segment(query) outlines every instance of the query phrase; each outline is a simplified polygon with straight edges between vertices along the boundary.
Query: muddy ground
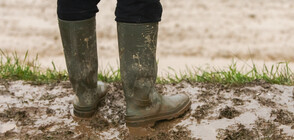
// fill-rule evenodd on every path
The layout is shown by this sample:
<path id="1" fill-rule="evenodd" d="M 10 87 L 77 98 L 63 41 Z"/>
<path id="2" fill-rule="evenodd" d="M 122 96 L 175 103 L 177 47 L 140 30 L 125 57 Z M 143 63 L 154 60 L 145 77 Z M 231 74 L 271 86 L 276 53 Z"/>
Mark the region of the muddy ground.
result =
<path id="1" fill-rule="evenodd" d="M 193 103 L 191 110 L 180 118 L 170 121 L 164 121 L 157 123 L 154 127 L 138 130 L 126 127 L 124 121 L 125 106 L 121 85 L 117 83 L 112 84 L 105 101 L 102 102 L 98 112 L 91 120 L 82 120 L 74 119 L 71 115 L 73 92 L 68 82 L 55 83 L 44 85 L 37 85 L 21 81 L 6 81 L 0 80 L 0 139 L 155 139 L 202 139 L 206 140 L 221 139 L 294 139 L 294 117 L 293 86 L 270 85 L 262 82 L 240 86 L 230 86 L 182 82 L 174 85 L 158 85 L 158 89 L 161 94 L 187 93 L 191 98 Z M 206 66 L 223 69 L 232 63 L 232 59 L 236 60 L 238 65 L 250 69 L 251 63 L 255 63 L 257 67 L 286 61 L 290 62 L 289 66 L 293 69 L 294 37 L 294 14 L 293 10 L 294 0 L 195 0 L 173 1 L 161 0 L 164 10 L 163 17 L 160 23 L 157 56 L 159 64 L 159 75 L 163 76 L 168 72 L 187 70 L 185 66 L 206 68 Z M 29 50 L 29 57 L 33 58 L 38 54 L 39 61 L 44 70 L 48 67 L 52 68 L 52 60 L 60 71 L 66 69 L 58 26 L 56 11 L 56 0 L 0 0 L 0 49 L 10 55 L 15 52 L 21 57 Z M 99 4 L 100 11 L 97 15 L 97 43 L 99 58 L 99 70 L 105 70 L 109 66 L 118 67 L 118 57 L 116 25 L 114 13 L 116 0 L 103 0 Z M 142 136 L 137 134 L 147 134 Z"/>
<path id="2" fill-rule="evenodd" d="M 102 103 L 96 114 L 92 119 L 84 120 L 73 118 L 71 114 L 73 93 L 69 82 L 64 82 L 41 85 L 35 85 L 32 83 L 21 81 L 5 81 L 1 80 L 0 85 L 0 139 L 149 139 L 153 140 L 162 139 L 172 139 L 176 140 L 181 139 L 201 139 L 205 140 L 222 139 L 260 139 L 264 138 L 272 140 L 283 139 L 294 139 L 294 97 L 293 86 L 270 85 L 260 82 L 239 86 L 228 86 L 217 84 L 209 84 L 182 82 L 178 84 L 170 85 L 157 85 L 158 92 L 161 94 L 169 94 L 186 93 L 191 97 L 192 103 L 191 109 L 184 115 L 179 118 L 169 121 L 163 121 L 156 123 L 155 127 L 145 128 L 130 128 L 126 127 L 124 118 L 125 110 L 125 104 L 121 83 L 112 83 L 105 99 Z"/>

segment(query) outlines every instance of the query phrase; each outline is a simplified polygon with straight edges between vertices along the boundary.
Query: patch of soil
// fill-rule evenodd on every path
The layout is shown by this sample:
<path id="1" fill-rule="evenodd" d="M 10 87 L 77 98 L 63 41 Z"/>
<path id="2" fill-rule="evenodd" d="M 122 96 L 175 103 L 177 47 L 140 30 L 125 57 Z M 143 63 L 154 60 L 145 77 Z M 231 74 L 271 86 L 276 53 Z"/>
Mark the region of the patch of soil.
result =
<path id="1" fill-rule="evenodd" d="M 234 106 L 237 106 L 244 105 L 244 101 L 238 98 L 233 98 L 232 101 Z"/>
<path id="2" fill-rule="evenodd" d="M 224 92 L 230 91 L 230 90 L 227 86 L 218 84 L 203 84 L 198 86 L 200 86 L 200 94 L 197 94 L 197 98 L 199 102 L 203 102 L 207 104 L 209 104 L 213 102 L 222 103 L 226 101 L 227 99 L 223 97 L 224 96 L 220 94 Z"/>
<path id="3" fill-rule="evenodd" d="M 238 97 L 240 97 L 242 95 L 247 95 L 248 96 L 256 93 L 256 90 L 248 88 L 242 88 L 244 87 L 240 88 L 235 88 L 234 91 L 234 95 Z"/>
<path id="4" fill-rule="evenodd" d="M 270 99 L 267 99 L 262 97 L 258 97 L 257 100 L 259 103 L 260 104 L 264 106 L 269 107 L 275 108 L 276 107 L 276 103 Z"/>
<path id="5" fill-rule="evenodd" d="M 104 116 L 111 124 L 113 126 L 117 127 L 117 126 L 125 124 L 124 118 L 125 116 L 125 106 L 124 95 L 122 89 L 122 84 L 120 83 L 113 83 L 113 86 L 110 87 L 109 90 L 106 100 L 104 100 L 101 104 L 101 106 L 105 106 L 101 109 L 104 111 L 108 111 L 111 110 L 111 113 L 108 113 L 104 114 Z"/>
<path id="6" fill-rule="evenodd" d="M 40 100 L 49 100 L 49 102 L 53 102 L 57 97 L 57 95 L 52 95 L 48 93 L 45 94 L 40 97 Z"/>
<path id="7" fill-rule="evenodd" d="M 48 108 L 46 109 L 46 113 L 49 117 L 50 116 L 55 114 L 55 111 L 52 109 Z"/>
<path id="8" fill-rule="evenodd" d="M 218 139 L 227 140 L 251 140 L 255 138 L 255 136 L 253 132 L 248 129 L 246 129 L 244 125 L 237 123 L 239 124 L 232 125 L 234 126 L 229 126 L 229 128 L 225 129 L 223 129 L 219 130 L 218 137 L 217 137 Z"/>
<path id="9" fill-rule="evenodd" d="M 101 131 L 109 129 L 110 124 L 107 119 L 104 118 L 104 117 L 97 113 L 96 116 L 89 121 L 85 121 L 89 123 L 89 124 L 86 125 L 91 126 L 91 128 L 96 130 L 97 131 Z M 80 122 L 80 124 L 81 124 L 86 122 Z M 84 123 L 83 125 L 85 125 Z"/>
<path id="10" fill-rule="evenodd" d="M 62 81 L 59 83 L 57 84 L 63 88 L 67 89 L 72 88 L 72 86 L 70 82 L 68 81 Z"/>
<path id="11" fill-rule="evenodd" d="M 226 106 L 225 108 L 219 110 L 220 112 L 218 119 L 219 118 L 220 119 L 224 118 L 231 119 L 236 117 L 240 115 L 241 113 L 233 107 Z"/>
<path id="12" fill-rule="evenodd" d="M 0 95 L 12 95 L 13 97 L 14 94 L 9 92 L 8 87 L 9 89 L 9 82 L 6 80 L 4 80 L 0 79 Z"/>
<path id="13" fill-rule="evenodd" d="M 54 83 L 49 83 L 46 87 L 45 89 L 48 91 L 50 91 L 54 89 L 58 84 L 60 82 L 56 83 L 58 82 L 52 82 Z"/>
<path id="14" fill-rule="evenodd" d="M 293 113 L 286 110 L 280 109 L 278 110 L 272 110 L 271 115 L 271 117 L 275 117 L 274 121 L 277 122 L 282 123 L 280 124 L 287 125 L 294 124 L 294 117 Z"/>
<path id="15" fill-rule="evenodd" d="M 10 130 L 4 133 L 5 134 L 0 134 L 0 138 L 3 137 L 5 137 L 5 139 L 11 139 L 15 138 L 18 134 L 18 133 L 12 131 L 14 130 Z"/>
<path id="16" fill-rule="evenodd" d="M 182 126 L 176 126 L 175 128 L 167 131 L 162 130 L 158 132 L 155 132 L 152 136 L 148 136 L 136 137 L 128 138 L 126 139 L 146 140 L 165 140 L 163 139 L 170 140 L 199 140 L 196 138 L 192 138 L 191 135 L 191 131 L 186 128 Z"/>
<path id="17" fill-rule="evenodd" d="M 259 118 L 260 119 L 256 120 L 254 124 L 251 124 L 252 128 L 247 128 L 242 124 L 240 124 L 240 123 L 229 126 L 225 129 L 219 129 L 217 138 L 223 140 L 253 140 L 257 139 L 276 140 L 289 140 L 294 138 L 293 136 L 289 136 L 283 132 L 283 130 L 278 128 L 278 126 L 274 124 L 274 123 L 270 121 L 266 121 L 265 119 Z"/>
<path id="18" fill-rule="evenodd" d="M 66 128 L 61 128 L 51 132 L 49 131 L 44 132 L 46 133 L 40 133 L 36 135 L 30 136 L 32 135 L 25 135 L 24 139 L 32 139 L 36 140 L 41 139 L 49 140 L 66 139 L 80 139 L 84 136 L 79 135 L 75 137 L 73 136 L 75 135 L 73 131 L 69 130 Z"/>
<path id="19" fill-rule="evenodd" d="M 5 122 L 11 121 L 12 120 L 16 121 L 18 126 L 32 125 L 35 122 L 31 118 L 32 115 L 36 115 L 37 113 L 38 108 L 33 107 L 21 108 L 11 107 L 13 108 L 9 108 L 3 111 L 3 113 L 0 113 L 0 121 Z"/>
<path id="20" fill-rule="evenodd" d="M 201 121 L 203 119 L 209 115 L 209 113 L 212 113 L 212 108 L 215 107 L 211 104 L 203 104 L 205 105 L 197 106 L 197 107 L 195 111 L 192 115 L 193 117 L 197 119 L 197 120 L 198 125 Z"/>
<path id="21" fill-rule="evenodd" d="M 214 97 L 214 95 L 216 95 L 214 91 L 210 91 L 205 89 L 200 91 L 202 92 L 198 95 L 197 94 L 197 99 L 202 102 L 206 102 L 205 103 L 209 102 L 210 99 Z"/>

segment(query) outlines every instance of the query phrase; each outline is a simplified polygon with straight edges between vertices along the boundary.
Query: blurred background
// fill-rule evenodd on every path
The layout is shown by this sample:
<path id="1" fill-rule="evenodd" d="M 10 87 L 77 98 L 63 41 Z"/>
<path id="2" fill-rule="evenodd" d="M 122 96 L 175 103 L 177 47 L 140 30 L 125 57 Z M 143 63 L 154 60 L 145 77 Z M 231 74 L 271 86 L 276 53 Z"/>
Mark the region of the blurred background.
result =
<path id="1" fill-rule="evenodd" d="M 293 68 L 294 54 L 294 0 L 187 0 L 161 0 L 164 10 L 162 21 L 160 24 L 157 54 L 157 58 L 159 62 L 159 75 L 164 75 L 168 72 L 175 71 L 184 71 L 188 68 L 197 68 L 195 67 L 207 68 L 226 69 L 233 59 L 241 69 L 248 70 L 252 66 L 252 62 L 258 66 L 275 64 L 279 62 L 290 62 L 290 67 Z M 52 68 L 52 60 L 58 69 L 62 70 L 66 68 L 58 25 L 56 12 L 57 0 L 0 0 L 0 49 L 9 54 L 16 52 L 19 56 L 23 56 L 28 50 L 31 60 L 38 54 L 39 62 L 43 68 Z M 114 12 L 116 4 L 116 0 L 102 0 L 98 6 L 100 11 L 97 15 L 97 38 L 99 61 L 99 69 L 104 70 L 110 67 L 116 69 L 119 63 L 118 58 L 116 27 Z"/>

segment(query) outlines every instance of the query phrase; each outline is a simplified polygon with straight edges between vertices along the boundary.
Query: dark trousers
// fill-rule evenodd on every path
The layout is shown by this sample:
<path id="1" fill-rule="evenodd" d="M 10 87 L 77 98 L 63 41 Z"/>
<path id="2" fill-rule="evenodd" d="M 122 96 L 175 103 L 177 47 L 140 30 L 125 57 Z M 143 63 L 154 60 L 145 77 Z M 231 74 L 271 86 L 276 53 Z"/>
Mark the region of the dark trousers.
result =
<path id="1" fill-rule="evenodd" d="M 136 23 L 140 23 L 157 22 L 161 20 L 162 11 L 162 7 L 160 1 L 161 0 L 117 0 L 117 6 L 115 12 L 116 19 L 115 20 L 119 22 Z M 57 3 L 58 3 L 57 12 L 59 18 L 63 20 L 73 21 L 78 20 L 83 20 L 88 19 L 96 15 L 96 14 L 99 10 L 98 11 L 97 4 L 101 1 L 99 0 L 58 0 Z"/>

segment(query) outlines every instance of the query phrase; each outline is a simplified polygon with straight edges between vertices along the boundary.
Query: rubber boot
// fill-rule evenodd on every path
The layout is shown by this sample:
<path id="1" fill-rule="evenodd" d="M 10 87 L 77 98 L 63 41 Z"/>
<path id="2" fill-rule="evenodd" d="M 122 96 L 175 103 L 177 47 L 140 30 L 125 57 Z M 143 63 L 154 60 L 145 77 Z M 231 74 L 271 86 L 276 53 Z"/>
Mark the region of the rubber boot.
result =
<path id="1" fill-rule="evenodd" d="M 102 100 L 106 93 L 107 85 L 102 82 L 97 82 L 98 61 L 97 58 L 96 33 L 96 24 L 95 17 L 86 20 L 76 21 L 66 21 L 59 19 L 59 26 L 63 45 L 66 63 L 70 81 L 72 85 L 73 89 L 75 93 L 75 97 L 73 102 L 74 110 L 74 114 L 76 117 L 87 118 L 93 116 L 97 109 L 98 103 Z"/>
<path id="2" fill-rule="evenodd" d="M 161 120 L 167 120 L 175 118 L 179 116 L 189 109 L 191 105 L 191 102 L 188 96 L 184 94 L 178 94 L 171 96 L 162 96 L 156 92 L 155 85 L 157 74 L 156 49 L 158 29 L 158 23 L 142 23 L 138 24 L 134 23 L 125 23 L 117 22 L 120 62 L 120 66 L 122 82 L 127 106 L 126 111 L 126 117 L 125 117 L 127 126 L 133 127 L 150 126 L 154 125 L 155 122 Z"/>

